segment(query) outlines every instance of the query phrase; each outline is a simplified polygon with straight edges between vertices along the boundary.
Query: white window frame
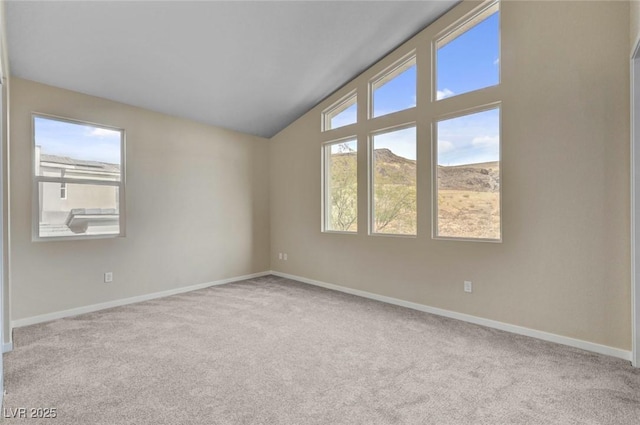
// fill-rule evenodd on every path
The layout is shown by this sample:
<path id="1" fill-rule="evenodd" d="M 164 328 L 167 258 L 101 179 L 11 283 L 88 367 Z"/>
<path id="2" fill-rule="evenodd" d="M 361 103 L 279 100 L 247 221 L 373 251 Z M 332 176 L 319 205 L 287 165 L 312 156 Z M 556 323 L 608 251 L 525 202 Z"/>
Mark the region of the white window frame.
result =
<path id="1" fill-rule="evenodd" d="M 358 114 L 356 110 L 356 121 L 353 123 L 347 124 L 343 126 L 331 128 L 331 119 L 350 107 L 352 103 L 356 105 L 356 108 L 359 108 L 358 101 L 357 91 L 353 90 L 321 112 L 321 131 L 323 132 L 343 128 L 352 125 L 357 124 L 358 120 Z"/>
<path id="2" fill-rule="evenodd" d="M 416 106 L 405 108 L 382 115 L 374 116 L 374 91 L 380 88 L 385 84 L 398 76 L 413 66 L 416 66 L 417 73 L 418 71 L 416 50 L 415 49 L 379 73 L 369 81 L 368 90 L 368 118 L 373 119 L 404 111 L 409 109 L 416 108 L 418 100 L 417 85 L 417 77 L 416 80 Z"/>
<path id="3" fill-rule="evenodd" d="M 432 40 L 431 47 L 432 72 L 431 79 L 431 96 L 432 106 L 438 104 L 440 110 L 446 105 L 456 105 L 455 110 L 448 110 L 448 107 L 444 108 L 446 112 L 433 117 L 431 123 L 431 210 L 431 237 L 435 240 L 502 243 L 504 237 L 503 228 L 503 213 L 502 148 L 503 144 L 502 129 L 502 120 L 503 106 L 501 101 L 500 90 L 502 82 L 501 64 L 498 68 L 498 82 L 493 85 L 476 89 L 441 99 L 437 99 L 437 85 L 438 69 L 437 65 L 438 49 L 474 27 L 496 12 L 501 13 L 500 0 L 489 0 L 470 11 L 438 33 Z M 499 177 L 500 181 L 499 196 L 500 220 L 500 239 L 442 236 L 438 236 L 438 192 L 437 169 L 438 155 L 437 146 L 438 142 L 437 127 L 438 122 L 498 108 L 499 120 Z M 499 61 L 502 57 L 502 38 L 501 33 L 502 17 L 500 16 L 498 27 L 498 45 Z M 479 98 L 484 99 L 481 103 L 477 102 Z"/>
<path id="4" fill-rule="evenodd" d="M 125 213 L 125 159 L 126 133 L 124 129 L 107 125 L 41 113 L 32 113 L 31 158 L 32 192 L 32 241 L 51 241 L 97 239 L 121 237 L 126 236 Z M 36 160 L 35 119 L 40 118 L 80 125 L 120 132 L 121 136 L 120 151 L 120 181 L 113 181 L 90 179 L 44 176 L 36 175 Z M 51 183 L 66 184 L 68 189 L 68 184 L 79 184 L 111 186 L 117 188 L 118 198 L 118 210 L 119 232 L 111 234 L 89 235 L 76 234 L 67 236 L 40 237 L 40 219 L 39 215 L 40 191 L 40 183 Z"/>
<path id="5" fill-rule="evenodd" d="M 417 122 L 409 122 L 395 126 L 374 131 L 369 134 L 367 146 L 368 162 L 368 223 L 369 235 L 374 236 L 399 237 L 410 238 L 417 238 L 418 231 L 417 226 L 418 219 L 417 202 L 416 205 L 416 234 L 391 233 L 375 232 L 375 178 L 374 155 L 374 137 L 380 135 L 402 130 L 409 128 L 415 128 L 416 134 L 415 148 L 417 154 L 418 142 L 418 129 Z M 418 163 L 416 158 L 416 199 L 417 197 L 418 176 L 417 173 Z"/>
<path id="6" fill-rule="evenodd" d="M 330 212 L 329 209 L 331 205 L 330 198 L 330 188 L 327 180 L 330 175 L 329 166 L 330 162 L 329 158 L 331 154 L 330 148 L 334 145 L 346 142 L 355 141 L 357 146 L 358 138 L 354 135 L 325 142 L 321 144 L 322 154 L 321 152 L 322 161 L 321 159 L 322 202 L 321 209 L 322 213 L 321 220 L 321 231 L 324 233 L 331 233 L 352 235 L 356 235 L 358 232 L 359 224 L 357 225 L 357 229 L 354 231 L 348 231 L 329 229 Z M 358 164 L 356 158 L 356 182 L 358 178 Z M 356 209 L 356 221 L 358 217 L 358 212 Z M 356 206 L 358 206 L 358 200 L 356 196 Z"/>
<path id="7" fill-rule="evenodd" d="M 439 102 L 462 96 L 479 91 L 488 89 L 498 86 L 502 83 L 501 78 L 501 66 L 498 67 L 498 81 L 496 84 L 453 95 L 442 99 L 437 99 L 437 92 L 438 88 L 437 81 L 438 67 L 437 63 L 438 49 L 447 44 L 493 14 L 500 11 L 500 0 L 492 0 L 475 9 L 440 32 L 437 36 L 433 38 L 432 47 L 432 94 L 431 92 L 432 102 Z M 499 61 L 502 56 L 501 41 L 501 24 L 502 20 L 500 18 L 498 32 L 499 32 L 498 43 Z"/>
<path id="8" fill-rule="evenodd" d="M 432 186 L 432 238 L 436 240 L 449 240 L 475 242 L 481 242 L 502 243 L 503 239 L 503 221 L 502 170 L 502 102 L 498 101 L 439 116 L 434 118 L 432 124 L 432 162 L 431 166 L 432 170 L 431 180 Z M 477 113 L 488 111 L 498 109 L 499 121 L 499 130 L 498 157 L 499 167 L 498 174 L 500 183 L 499 192 L 500 224 L 500 238 L 496 239 L 490 238 L 455 237 L 451 236 L 442 236 L 438 235 L 438 182 L 437 178 L 438 168 L 438 135 L 437 130 L 439 122 L 451 119 L 459 118 Z"/>
<path id="9" fill-rule="evenodd" d="M 492 85 L 472 90 L 442 99 L 437 99 L 437 58 L 438 48 L 461 35 L 496 12 L 501 13 L 501 0 L 485 0 L 456 6 L 456 16 L 447 16 L 435 21 L 434 29 L 421 32 L 367 70 L 359 77 L 329 97 L 326 102 L 331 104 L 321 110 L 319 140 L 321 147 L 321 229 L 323 233 L 358 234 L 362 237 L 376 236 L 476 242 L 502 242 L 504 237 L 502 175 L 502 150 L 504 140 L 502 136 L 503 93 L 501 63 L 498 71 L 497 82 Z M 437 131 L 435 122 L 489 109 L 499 108 L 500 124 L 499 132 L 500 192 L 500 239 L 437 237 Z M 416 125 L 416 208 L 417 212 L 416 235 L 410 235 L 373 232 L 375 214 L 372 157 L 372 135 Z M 327 155 L 324 146 L 343 140 L 351 140 L 357 138 L 358 152 L 358 231 L 352 232 L 327 230 L 328 188 L 324 187 L 327 179 Z M 373 117 L 373 92 L 389 77 L 414 58 L 416 67 L 416 106 Z M 358 104 L 355 123 L 330 129 L 330 119 L 346 108 L 348 103 L 354 100 Z M 498 59 L 502 59 L 502 16 L 498 18 Z M 423 216 L 429 210 L 431 217 Z"/>

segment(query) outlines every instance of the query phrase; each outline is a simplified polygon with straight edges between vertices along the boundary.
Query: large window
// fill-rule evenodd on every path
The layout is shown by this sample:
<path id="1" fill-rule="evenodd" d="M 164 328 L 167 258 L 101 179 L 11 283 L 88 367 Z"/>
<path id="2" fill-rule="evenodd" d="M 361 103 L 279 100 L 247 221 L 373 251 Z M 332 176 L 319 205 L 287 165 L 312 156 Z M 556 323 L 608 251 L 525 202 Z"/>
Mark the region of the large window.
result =
<path id="1" fill-rule="evenodd" d="M 324 160 L 324 200 L 325 208 L 324 231 L 349 232 L 357 232 L 357 202 L 358 196 L 357 173 L 357 139 L 347 139 L 328 143 L 323 146 Z"/>
<path id="2" fill-rule="evenodd" d="M 415 36 L 331 97 L 321 114 L 322 125 L 319 140 L 323 147 L 323 172 L 322 229 L 326 232 L 349 232 L 368 237 L 397 236 L 467 241 L 502 242 L 502 203 L 501 124 L 502 104 L 500 34 L 500 1 L 489 0 L 484 2 L 462 2 L 445 17 Z M 368 210 L 358 212 L 358 206 Z"/>
<path id="3" fill-rule="evenodd" d="M 491 2 L 484 5 L 446 30 L 434 42 L 437 82 L 433 98 L 437 101 L 452 96 L 459 97 L 458 110 L 447 111 L 445 115 L 434 119 L 433 152 L 432 174 L 434 191 L 433 235 L 437 238 L 447 238 L 496 241 L 501 241 L 501 215 L 500 114 L 499 98 L 492 96 L 485 97 L 490 103 L 478 104 L 478 97 L 465 94 L 485 88 L 485 96 L 496 92 L 488 89 L 499 84 L 500 68 L 499 2 Z"/>
<path id="4" fill-rule="evenodd" d="M 376 134 L 371 137 L 371 175 L 372 191 L 371 198 L 373 202 L 372 208 L 371 233 L 378 233 L 404 235 L 416 235 L 416 229 L 416 130 L 415 125 L 407 128 L 399 129 Z"/>
<path id="5" fill-rule="evenodd" d="M 500 111 L 498 107 L 437 122 L 437 133 L 435 173 L 436 185 L 436 216 L 435 237 L 496 240 L 501 240 L 500 205 Z"/>
<path id="6" fill-rule="evenodd" d="M 499 8 L 499 4 L 494 2 L 460 23 L 440 37 L 435 43 L 436 55 L 436 88 L 435 98 L 439 100 L 499 84 L 500 74 Z"/>
<path id="7" fill-rule="evenodd" d="M 124 199 L 124 130 L 42 115 L 33 115 L 34 155 L 33 167 L 34 171 L 34 239 L 39 240 L 62 238 L 75 238 L 105 236 L 118 236 L 124 234 L 124 224 L 122 218 Z"/>

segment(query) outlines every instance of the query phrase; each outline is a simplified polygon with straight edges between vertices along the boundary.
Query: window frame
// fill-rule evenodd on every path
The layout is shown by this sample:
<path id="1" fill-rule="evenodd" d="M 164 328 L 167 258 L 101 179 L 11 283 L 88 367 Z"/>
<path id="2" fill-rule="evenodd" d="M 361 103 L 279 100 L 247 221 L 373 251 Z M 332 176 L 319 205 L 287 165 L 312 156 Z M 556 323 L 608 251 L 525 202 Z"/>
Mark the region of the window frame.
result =
<path id="1" fill-rule="evenodd" d="M 432 122 L 431 141 L 431 163 L 432 221 L 432 239 L 436 240 L 478 242 L 503 243 L 503 222 L 502 218 L 503 214 L 502 168 L 502 101 L 497 101 L 461 110 L 434 117 Z M 487 238 L 442 236 L 438 235 L 438 127 L 439 122 L 462 117 L 478 113 L 494 110 L 495 108 L 498 112 L 498 161 L 499 165 L 498 176 L 500 181 L 499 194 L 500 224 L 500 235 L 499 239 Z"/>
<path id="2" fill-rule="evenodd" d="M 354 89 L 322 111 L 321 116 L 321 131 L 323 132 L 330 131 L 350 126 L 358 123 L 358 111 L 359 107 L 358 102 L 358 95 L 357 90 Z M 356 118 L 355 122 L 338 127 L 331 127 L 331 119 L 343 112 L 351 106 L 351 101 L 353 101 L 356 106 Z"/>
<path id="3" fill-rule="evenodd" d="M 368 99 L 367 118 L 371 120 L 412 109 L 416 108 L 418 101 L 417 76 L 419 71 L 418 68 L 417 51 L 414 49 L 408 53 L 369 80 L 368 85 Z M 375 100 L 374 92 L 403 73 L 413 66 L 416 66 L 416 83 L 415 85 L 416 91 L 415 95 L 416 99 L 416 106 L 406 108 L 387 113 L 382 115 L 374 116 Z M 413 65 L 409 65 L 412 61 Z"/>
<path id="4" fill-rule="evenodd" d="M 418 234 L 418 217 L 419 217 L 417 205 L 418 191 L 418 162 L 417 158 L 418 144 L 418 125 L 416 121 L 413 121 L 386 128 L 375 130 L 369 133 L 367 143 L 367 172 L 368 204 L 367 202 L 368 209 L 367 213 L 368 217 L 368 235 L 373 236 L 412 238 L 417 238 Z M 416 151 L 416 234 L 389 233 L 375 232 L 375 180 L 374 147 L 374 138 L 375 136 L 403 130 L 410 128 L 414 128 L 416 133 L 415 145 Z"/>
<path id="5" fill-rule="evenodd" d="M 358 147 L 358 136 L 352 135 L 324 142 L 321 145 L 321 182 L 322 186 L 321 225 L 321 232 L 325 233 L 357 235 L 359 226 L 358 221 L 358 202 L 357 193 L 359 189 L 356 189 L 356 231 L 335 230 L 329 228 L 331 212 L 329 210 L 331 205 L 330 198 L 330 187 L 328 183 L 328 179 L 331 175 L 329 169 L 330 162 L 329 158 L 331 154 L 330 148 L 334 145 L 346 142 L 355 142 Z M 359 166 L 357 157 L 359 152 L 356 149 L 356 184 L 358 184 L 358 172 Z"/>
<path id="6" fill-rule="evenodd" d="M 457 20 L 445 28 L 432 38 L 431 49 L 432 70 L 431 81 L 432 85 L 431 96 L 431 101 L 434 103 L 460 97 L 472 93 L 494 88 L 502 84 L 502 65 L 498 66 L 498 80 L 496 84 L 453 95 L 439 99 L 437 98 L 438 86 L 438 52 L 439 48 L 438 44 L 449 38 L 445 45 L 454 40 L 459 36 L 471 29 L 495 13 L 501 13 L 501 0 L 490 0 L 482 4 Z M 498 26 L 498 44 L 499 60 L 502 61 L 502 45 L 501 26 L 502 20 L 500 15 Z"/>
<path id="7" fill-rule="evenodd" d="M 502 243 L 504 239 L 502 175 L 503 159 L 502 115 L 503 111 L 502 50 L 502 9 L 501 0 L 485 0 L 478 2 L 463 2 L 422 30 L 323 101 L 324 108 L 320 113 L 321 125 L 317 140 L 322 147 L 321 164 L 321 229 L 323 233 L 340 233 L 357 234 L 362 237 L 377 236 L 455 241 Z M 438 236 L 436 224 L 438 208 L 437 199 L 437 138 L 436 122 L 498 107 L 499 121 L 499 207 L 499 239 L 483 238 Z M 374 232 L 375 220 L 375 194 L 373 160 L 373 136 L 386 132 L 416 126 L 416 234 L 412 235 Z M 497 43 L 498 70 L 496 83 L 437 100 L 437 71 L 438 45 L 442 47 L 492 16 L 497 11 Z M 360 151 L 357 155 L 357 230 L 349 232 L 327 230 L 327 193 L 325 186 L 327 170 L 327 157 L 323 146 L 342 140 L 355 140 Z M 411 60 L 415 60 L 416 72 L 416 105 L 412 107 L 373 117 L 374 101 L 374 91 L 381 87 L 382 81 Z M 329 127 L 331 118 L 352 98 L 358 105 L 354 122 L 334 129 Z M 388 81 L 396 77 L 397 72 Z"/>
<path id="8" fill-rule="evenodd" d="M 122 237 L 126 236 L 125 204 L 126 170 L 125 162 L 126 142 L 126 131 L 122 128 L 76 119 L 36 112 L 31 112 L 31 166 L 32 188 L 32 242 L 102 239 Z M 51 120 L 120 132 L 120 181 L 115 181 L 92 179 L 45 176 L 36 175 L 36 138 L 35 124 L 36 118 Z M 68 184 L 112 186 L 116 188 L 118 196 L 118 216 L 119 232 L 110 234 L 99 234 L 85 235 L 77 234 L 65 236 L 58 236 L 44 237 L 40 235 L 40 219 L 39 215 L 40 199 L 40 183 L 56 183 L 67 186 L 64 191 L 68 191 Z"/>

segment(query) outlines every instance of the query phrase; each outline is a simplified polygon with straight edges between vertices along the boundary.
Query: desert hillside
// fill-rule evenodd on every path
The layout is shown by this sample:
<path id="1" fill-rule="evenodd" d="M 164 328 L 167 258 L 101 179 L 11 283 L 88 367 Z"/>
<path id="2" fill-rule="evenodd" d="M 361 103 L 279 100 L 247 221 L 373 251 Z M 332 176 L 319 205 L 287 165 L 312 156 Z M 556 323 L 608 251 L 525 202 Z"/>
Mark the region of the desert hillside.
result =
<path id="1" fill-rule="evenodd" d="M 478 192 L 499 192 L 500 185 L 499 170 L 499 162 L 488 162 L 486 163 L 470 164 L 454 166 L 438 166 L 438 177 L 439 189 L 444 190 L 468 190 Z"/>
<path id="2" fill-rule="evenodd" d="M 500 239 L 500 184 L 499 161 L 451 166 L 438 166 L 437 173 L 438 182 L 437 235 L 450 237 Z M 416 234 L 416 161 L 396 155 L 390 149 L 383 148 L 374 150 L 374 173 L 375 233 Z M 331 185 L 333 189 L 332 222 L 338 230 L 357 231 L 356 212 L 357 196 L 356 171 L 357 163 L 356 152 L 345 152 L 332 155 Z"/>
<path id="3" fill-rule="evenodd" d="M 440 190 L 464 190 L 478 192 L 499 192 L 500 181 L 499 176 L 499 162 L 487 162 L 485 163 L 469 164 L 453 166 L 438 166 L 438 186 Z M 396 155 L 390 150 L 385 147 L 374 151 L 376 170 L 381 176 L 395 175 L 395 183 L 414 184 L 416 173 L 416 161 Z"/>
<path id="4" fill-rule="evenodd" d="M 486 162 L 484 163 L 468 164 L 453 166 L 438 166 L 438 189 L 443 190 L 460 190 L 478 192 L 500 192 L 499 162 Z M 374 156 L 376 168 L 376 174 L 384 179 L 391 178 L 394 184 L 409 184 L 414 185 L 416 180 L 416 161 L 399 156 L 386 148 L 374 149 Z M 335 155 L 353 162 L 355 167 L 356 152 L 349 152 Z"/>

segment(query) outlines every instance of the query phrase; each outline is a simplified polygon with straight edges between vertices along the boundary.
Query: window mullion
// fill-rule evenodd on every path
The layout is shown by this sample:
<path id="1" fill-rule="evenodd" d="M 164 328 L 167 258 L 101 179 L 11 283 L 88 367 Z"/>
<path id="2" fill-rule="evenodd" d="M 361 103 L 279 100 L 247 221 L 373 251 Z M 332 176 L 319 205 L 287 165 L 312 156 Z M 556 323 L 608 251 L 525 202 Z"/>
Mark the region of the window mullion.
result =
<path id="1" fill-rule="evenodd" d="M 97 185 L 101 185 L 121 187 L 123 183 L 119 181 L 107 180 L 86 179 L 70 178 L 66 178 L 43 176 L 36 176 L 35 179 L 36 183 L 61 183 L 74 184 Z"/>

